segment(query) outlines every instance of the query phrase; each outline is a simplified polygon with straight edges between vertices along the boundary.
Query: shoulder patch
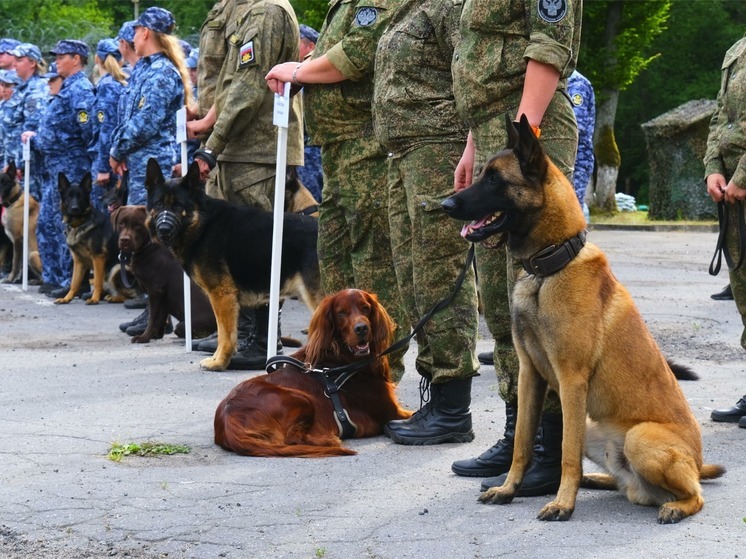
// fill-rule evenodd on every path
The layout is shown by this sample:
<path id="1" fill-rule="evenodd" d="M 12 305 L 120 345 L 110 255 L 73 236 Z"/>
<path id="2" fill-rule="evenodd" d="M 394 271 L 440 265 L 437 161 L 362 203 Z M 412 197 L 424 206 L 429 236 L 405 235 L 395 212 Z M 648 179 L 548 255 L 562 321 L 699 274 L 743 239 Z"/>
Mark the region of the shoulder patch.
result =
<path id="1" fill-rule="evenodd" d="M 581 106 L 583 103 L 583 98 L 581 94 L 579 93 L 575 93 L 575 94 L 571 96 L 571 100 L 574 106 Z"/>
<path id="2" fill-rule="evenodd" d="M 568 9 L 567 0 L 537 0 L 537 10 L 540 18 L 549 23 L 556 23 L 562 20 L 567 14 Z"/>
<path id="3" fill-rule="evenodd" d="M 97 113 L 97 118 L 99 123 L 103 123 L 105 119 L 104 111 L 100 110 Z"/>
<path id="4" fill-rule="evenodd" d="M 241 45 L 239 52 L 239 68 L 243 68 L 253 64 L 256 60 L 256 54 L 253 39 Z"/>
<path id="5" fill-rule="evenodd" d="M 373 7 L 361 7 L 356 11 L 354 22 L 355 26 L 362 27 L 370 26 L 374 24 L 377 20 L 378 16 L 378 10 Z"/>
<path id="6" fill-rule="evenodd" d="M 78 112 L 78 116 L 77 118 L 79 123 L 84 124 L 86 124 L 89 120 L 89 116 L 87 112 L 83 110 Z"/>

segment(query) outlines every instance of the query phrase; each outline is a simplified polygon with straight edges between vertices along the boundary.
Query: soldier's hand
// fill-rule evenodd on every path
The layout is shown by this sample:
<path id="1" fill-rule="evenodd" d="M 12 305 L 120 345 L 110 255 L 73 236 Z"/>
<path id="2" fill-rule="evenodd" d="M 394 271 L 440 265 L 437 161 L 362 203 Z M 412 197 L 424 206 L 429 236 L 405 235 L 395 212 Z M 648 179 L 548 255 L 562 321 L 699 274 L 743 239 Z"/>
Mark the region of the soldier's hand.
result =
<path id="1" fill-rule="evenodd" d="M 722 174 L 714 173 L 707 176 L 706 179 L 707 193 L 716 203 L 722 201 L 723 199 L 726 183 L 725 177 Z"/>
<path id="2" fill-rule="evenodd" d="M 734 203 L 738 201 L 743 201 L 746 197 L 746 189 L 742 188 L 736 184 L 731 180 L 725 188 L 724 195 L 726 203 Z"/>

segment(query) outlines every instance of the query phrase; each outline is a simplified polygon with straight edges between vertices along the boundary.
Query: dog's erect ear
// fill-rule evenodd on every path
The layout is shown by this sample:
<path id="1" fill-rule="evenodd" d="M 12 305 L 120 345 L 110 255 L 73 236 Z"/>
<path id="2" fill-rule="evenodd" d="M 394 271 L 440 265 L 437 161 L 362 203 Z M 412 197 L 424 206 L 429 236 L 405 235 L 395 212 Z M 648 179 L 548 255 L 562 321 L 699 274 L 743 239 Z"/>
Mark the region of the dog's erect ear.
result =
<path id="1" fill-rule="evenodd" d="M 16 166 L 14 161 L 10 161 L 7 168 L 6 174 L 14 181 L 16 180 L 16 172 L 17 174 Z"/>
<path id="2" fill-rule="evenodd" d="M 525 114 L 522 114 L 518 126 L 518 143 L 512 149 L 518 159 L 521 169 L 525 176 L 532 179 L 536 182 L 540 182 L 544 179 L 547 169 L 546 157 L 539 141 L 531 127 Z"/>
<path id="3" fill-rule="evenodd" d="M 519 135 L 518 130 L 516 124 L 512 119 L 506 111 L 505 118 L 505 122 L 508 139 L 507 149 L 514 150 L 519 144 Z"/>
<path id="4" fill-rule="evenodd" d="M 58 175 L 58 190 L 61 194 L 62 193 L 70 186 L 70 182 L 69 181 L 63 172 L 59 172 Z"/>
<path id="5" fill-rule="evenodd" d="M 148 192 L 159 184 L 163 183 L 165 179 L 164 178 L 160 166 L 155 158 L 150 158 L 147 163 L 145 182 L 145 187 Z"/>
<path id="6" fill-rule="evenodd" d="M 195 161 L 193 161 L 188 170 L 187 174 L 185 178 L 190 194 L 195 198 L 202 190 L 202 186 L 200 180 L 200 173 L 199 164 Z"/>
<path id="7" fill-rule="evenodd" d="M 81 181 L 80 186 L 82 188 L 89 194 L 91 193 L 92 189 L 92 176 L 90 172 L 87 172 Z"/>

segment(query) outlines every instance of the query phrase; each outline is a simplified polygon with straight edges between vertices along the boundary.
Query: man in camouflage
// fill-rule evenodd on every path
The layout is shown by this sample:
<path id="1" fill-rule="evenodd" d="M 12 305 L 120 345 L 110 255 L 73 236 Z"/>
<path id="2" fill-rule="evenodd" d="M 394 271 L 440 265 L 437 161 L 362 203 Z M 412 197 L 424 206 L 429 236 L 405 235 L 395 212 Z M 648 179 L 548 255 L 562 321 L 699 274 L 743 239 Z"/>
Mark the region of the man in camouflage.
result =
<path id="1" fill-rule="evenodd" d="M 574 110 L 578 129 L 578 146 L 572 180 L 574 188 L 587 220 L 589 220 L 589 211 L 585 199 L 586 191 L 593 173 L 594 163 L 593 139 L 595 126 L 595 95 L 591 82 L 576 69 L 568 79 L 567 88 Z"/>
<path id="2" fill-rule="evenodd" d="M 738 233 L 743 226 L 743 212 L 738 210 L 746 201 L 746 135 L 743 128 L 746 123 L 746 36 L 734 44 L 727 52 L 721 66 L 721 86 L 717 97 L 718 107 L 711 120 L 704 163 L 707 192 L 716 203 L 724 202 L 728 220 L 728 228 L 726 234 L 726 248 L 729 252 L 733 262 L 737 262 L 740 250 L 744 250 L 745 239 Z M 736 270 L 729 269 L 730 283 L 738 311 L 741 316 L 744 327 L 741 338 L 741 345 L 746 350 L 746 265 Z M 720 409 L 712 411 L 712 419 L 716 421 L 737 422 L 740 427 L 746 427 L 746 394 L 731 409 Z"/>
<path id="3" fill-rule="evenodd" d="M 464 148 L 468 131 L 457 113 L 452 91 L 451 62 L 454 46 L 458 40 L 461 3 L 449 0 L 405 0 L 392 17 L 377 46 L 373 103 L 374 127 L 377 139 L 388 151 L 389 218 L 396 275 L 403 301 L 414 323 L 453 290 L 466 260 L 469 246 L 460 236 L 460 224 L 448 218 L 441 208 L 441 202 L 453 193 L 452 177 Z M 478 319 L 475 277 L 471 266 L 459 291 L 450 305 L 432 316 L 418 335 L 416 369 L 431 385 L 431 400 L 410 419 L 388 422 L 384 432 L 397 443 L 413 445 L 471 441 L 474 437 L 469 409 L 471 381 L 478 368 L 475 353 Z"/>
<path id="4" fill-rule="evenodd" d="M 308 130 L 313 144 L 321 145 L 324 186 L 320 207 L 318 248 L 323 286 L 327 294 L 351 287 L 374 292 L 398 325 L 394 336 L 399 340 L 409 329 L 409 320 L 401 302 L 394 271 L 388 222 L 387 155 L 374 136 L 371 108 L 376 43 L 399 2 L 388 0 L 372 3 L 367 0 L 332 0 L 312 58 L 302 63 L 288 63 L 277 66 L 266 76 L 270 88 L 277 91 L 288 81 L 297 87 L 305 86 L 303 91 Z M 404 371 L 403 359 L 404 349 L 390 356 L 393 378 L 398 381 Z"/>
<path id="5" fill-rule="evenodd" d="M 221 0 L 214 5 L 201 29 L 198 66 L 199 118 L 188 122 L 189 137 L 206 137 L 204 148 L 196 151 L 195 156 L 204 177 L 217 165 L 217 173 L 207 183 L 207 194 L 234 203 L 254 206 L 269 211 L 273 208 L 276 167 L 277 128 L 273 124 L 274 96 L 264 83 L 264 76 L 275 64 L 298 60 L 299 31 L 294 10 L 287 0 Z M 257 308 L 242 308 L 240 313 L 238 350 L 228 368 L 249 369 L 264 368 L 267 353 L 269 306 L 263 305 Z M 288 132 L 287 165 L 303 165 L 302 106 L 298 97 L 292 101 Z M 217 339 L 213 337 L 198 343 L 197 350 L 214 350 Z"/>
<path id="6" fill-rule="evenodd" d="M 582 0 L 557 0 L 550 2 L 531 0 L 497 0 L 490 2 L 465 0 L 461 21 L 461 40 L 455 51 L 453 61 L 454 90 L 458 111 L 470 129 L 467 146 L 456 173 L 455 184 L 457 190 L 468 187 L 472 179 L 487 160 L 508 143 L 504 124 L 506 113 L 515 121 L 524 113 L 539 137 L 547 154 L 566 176 L 571 180 L 577 147 L 577 128 L 572 107 L 566 91 L 566 80 L 575 68 L 580 40 Z M 505 249 L 493 250 L 480 247 L 477 252 L 477 268 L 486 322 L 495 340 L 494 359 L 500 394 L 506 404 L 506 426 L 504 438 L 477 458 L 455 462 L 451 468 L 459 475 L 474 476 L 494 476 L 508 471 L 511 463 L 517 403 L 518 360 L 512 343 L 509 297 L 519 265 L 509 261 Z M 546 399 L 541 429 L 542 437 L 537 445 L 532 465 L 525 477 L 519 495 L 542 495 L 557 490 L 561 471 L 561 409 L 557 395 L 551 392 Z M 486 479 L 483 488 L 502 483 L 502 477 Z"/>

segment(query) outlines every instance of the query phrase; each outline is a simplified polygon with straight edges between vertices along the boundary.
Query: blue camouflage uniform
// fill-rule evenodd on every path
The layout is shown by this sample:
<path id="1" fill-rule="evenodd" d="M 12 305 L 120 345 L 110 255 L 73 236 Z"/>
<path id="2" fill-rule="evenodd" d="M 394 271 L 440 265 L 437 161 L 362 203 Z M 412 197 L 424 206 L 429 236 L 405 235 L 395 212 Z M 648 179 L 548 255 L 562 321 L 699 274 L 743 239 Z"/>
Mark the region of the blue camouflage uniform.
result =
<path id="1" fill-rule="evenodd" d="M 146 162 L 151 158 L 155 158 L 167 176 L 175 160 L 175 141 L 176 113 L 184 104 L 183 84 L 178 70 L 165 54 L 159 52 L 139 59 L 135 67 L 126 92 L 118 126 L 114 133 L 110 156 L 117 161 L 125 161 L 128 169 L 128 205 L 144 205 L 148 201 L 145 186 Z M 160 33 L 170 34 L 175 24 L 172 14 L 163 8 L 151 7 L 144 11 L 132 27 L 142 26 Z"/>
<path id="2" fill-rule="evenodd" d="M 194 155 L 201 145 L 201 140 L 197 139 L 191 139 L 186 141 L 187 147 L 187 167 L 194 161 Z M 198 64 L 199 50 L 198 48 L 192 48 L 186 60 L 186 65 L 189 70 L 196 70 Z M 176 143 L 175 145 L 176 153 L 176 163 L 181 163 L 181 157 L 180 144 Z M 192 92 L 195 102 L 198 98 L 198 87 L 196 84 L 192 84 Z"/>
<path id="3" fill-rule="evenodd" d="M 79 182 L 91 169 L 95 152 L 93 115 L 95 96 L 93 85 L 83 72 L 80 71 L 65 78 L 58 95 L 53 96 L 47 107 L 40 131 L 32 140 L 32 149 L 42 153 L 45 161 L 42 201 L 37 228 L 39 250 L 43 265 L 43 281 L 64 287 L 69 287 L 72 271 L 72 260 L 66 244 L 65 228 L 62 220 L 58 187 L 58 174 L 62 171 L 71 182 Z M 88 57 L 88 46 L 80 41 L 64 40 L 59 42 L 51 54 L 77 54 Z"/>
<path id="4" fill-rule="evenodd" d="M 13 160 L 19 169 L 24 170 L 23 151 L 21 140 L 22 133 L 26 131 L 38 132 L 39 127 L 49 93 L 48 87 L 45 80 L 40 76 L 35 74 L 15 87 L 14 95 L 7 102 L 4 112 L 3 125 L 5 136 L 5 164 Z M 43 195 L 39 170 L 40 163 L 36 155 L 32 153 L 30 181 L 30 194 L 39 201 Z M 36 46 L 29 43 L 21 43 L 9 53 L 18 57 L 28 57 L 38 62 L 42 60 L 41 52 Z"/>
<path id="5" fill-rule="evenodd" d="M 109 161 L 109 156 L 112 140 L 112 135 L 118 122 L 118 110 L 119 100 L 124 90 L 124 86 L 115 79 L 112 75 L 108 73 L 101 78 L 96 87 L 95 110 L 95 138 L 96 152 L 92 172 L 94 178 L 99 173 L 111 173 L 109 187 L 115 185 L 119 177 L 111 172 Z M 116 42 L 110 38 L 99 41 L 96 53 L 103 62 L 107 56 L 113 56 L 118 60 L 122 60 Z M 99 190 L 101 186 L 95 185 L 94 192 L 99 191 L 96 197 L 97 207 L 102 211 L 106 208 L 101 199 L 104 193 Z"/>
<path id="6" fill-rule="evenodd" d="M 0 165 L 4 166 L 8 164 L 5 160 L 5 137 L 3 124 L 5 107 L 8 106 L 5 100 L 0 99 Z M 8 70 L 0 69 L 0 83 L 13 86 L 14 88 L 23 83 L 23 81 L 14 70 Z"/>
<path id="7" fill-rule="evenodd" d="M 576 195 L 588 219 L 587 206 L 584 201 L 586 190 L 592 176 L 594 165 L 593 141 L 595 122 L 595 97 L 592 85 L 588 79 L 577 71 L 574 71 L 568 79 L 567 88 L 574 110 L 578 128 L 578 146 L 573 177 L 573 183 Z"/>

